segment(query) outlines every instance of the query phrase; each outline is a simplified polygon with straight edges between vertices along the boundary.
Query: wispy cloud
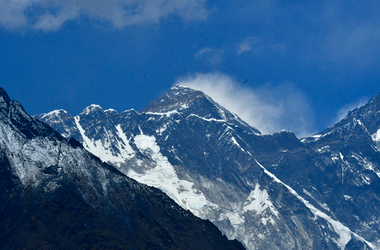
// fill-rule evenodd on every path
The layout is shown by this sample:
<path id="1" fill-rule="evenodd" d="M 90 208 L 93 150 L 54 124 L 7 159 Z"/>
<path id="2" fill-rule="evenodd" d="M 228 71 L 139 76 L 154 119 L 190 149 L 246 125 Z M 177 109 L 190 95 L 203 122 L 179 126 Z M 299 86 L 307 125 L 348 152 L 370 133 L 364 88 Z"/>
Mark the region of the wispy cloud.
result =
<path id="1" fill-rule="evenodd" d="M 369 98 L 370 97 L 362 97 L 357 100 L 351 103 L 347 104 L 343 106 L 339 109 L 333 122 L 333 124 L 334 124 L 345 118 L 348 114 L 348 112 L 353 110 L 356 108 L 360 107 L 368 102 Z"/>
<path id="2" fill-rule="evenodd" d="M 283 129 L 293 131 L 300 137 L 309 135 L 313 132 L 314 118 L 313 112 L 308 103 L 307 97 L 292 83 L 286 83 L 278 85 L 272 85 L 268 84 L 255 88 L 251 88 L 244 86 L 225 74 L 219 73 L 212 73 L 208 74 L 195 74 L 180 79 L 175 83 L 201 90 L 217 102 L 238 115 L 244 120 L 264 133 L 271 133 L 283 130 Z"/>
<path id="3" fill-rule="evenodd" d="M 210 48 L 211 47 L 207 47 L 203 49 L 202 49 L 198 52 L 195 54 L 195 58 L 204 60 L 208 62 L 212 65 L 219 65 L 223 60 L 224 50 L 220 49 Z"/>
<path id="4" fill-rule="evenodd" d="M 248 51 L 255 50 L 256 52 L 260 52 L 264 47 L 261 42 L 261 41 L 262 40 L 255 36 L 251 37 L 249 37 L 245 39 L 239 43 L 237 53 L 240 54 Z"/>
<path id="5" fill-rule="evenodd" d="M 205 19 L 207 15 L 205 4 L 206 0 L 109 0 L 107 1 L 99 0 L 25 0 L 21 1 L 17 0 L 0 0 L 0 26 L 9 29 L 23 29 L 28 28 L 44 30 L 54 30 L 58 29 L 67 21 L 79 19 L 84 16 L 98 21 L 110 23 L 114 27 L 122 27 L 133 24 L 140 23 L 158 23 L 161 19 L 171 15 L 179 15 L 184 21 L 193 20 Z"/>
<path id="6" fill-rule="evenodd" d="M 246 52 L 261 53 L 265 51 L 263 50 L 267 50 L 284 53 L 285 51 L 285 45 L 277 43 L 278 44 L 274 44 L 268 41 L 266 41 L 259 37 L 255 36 L 249 36 L 239 43 L 237 47 L 237 54 L 241 54 Z"/>
<path id="7" fill-rule="evenodd" d="M 277 54 L 286 54 L 285 45 L 278 43 L 274 43 L 265 40 L 256 36 L 249 36 L 239 43 L 237 44 L 226 44 L 221 48 L 206 47 L 200 50 L 195 54 L 195 58 L 201 60 L 205 61 L 214 66 L 218 66 L 228 59 L 236 58 L 236 52 L 238 55 L 249 52 L 256 54 L 264 53 L 269 52 L 273 52 Z"/>
<path id="8" fill-rule="evenodd" d="M 289 1 L 285 5 L 283 1 L 275 0 L 268 1 L 244 1 L 244 8 L 243 13 L 241 18 L 249 19 L 253 23 L 262 27 L 266 27 L 264 31 L 259 28 L 257 32 L 259 38 L 266 35 L 269 37 L 280 37 L 281 41 L 285 43 L 289 54 L 296 54 L 299 59 L 305 60 L 306 63 L 312 61 L 320 64 L 321 67 L 325 67 L 327 63 L 332 63 L 337 65 L 346 66 L 356 69 L 367 69 L 378 65 L 380 54 L 379 46 L 380 40 L 380 17 L 379 13 L 380 5 L 380 1 L 368 1 L 363 4 L 358 5 L 356 1 L 340 1 L 332 0 L 310 1 Z M 237 49 L 238 53 L 242 53 L 252 51 L 256 48 L 260 48 L 260 42 L 254 37 L 248 37 L 239 44 Z M 238 5 L 235 10 L 239 9 Z"/>

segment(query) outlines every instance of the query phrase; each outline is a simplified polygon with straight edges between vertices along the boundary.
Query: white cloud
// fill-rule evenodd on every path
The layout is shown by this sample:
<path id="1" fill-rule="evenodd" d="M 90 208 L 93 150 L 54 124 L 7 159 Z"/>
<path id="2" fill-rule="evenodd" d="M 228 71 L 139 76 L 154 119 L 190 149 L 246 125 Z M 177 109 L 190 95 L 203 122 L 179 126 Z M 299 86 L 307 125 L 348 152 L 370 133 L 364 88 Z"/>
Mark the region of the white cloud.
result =
<path id="1" fill-rule="evenodd" d="M 275 86 L 267 84 L 254 88 L 247 87 L 237 82 L 229 76 L 219 73 L 212 73 L 208 74 L 195 74 L 180 79 L 175 83 L 201 90 L 222 106 L 235 113 L 249 124 L 257 128 L 263 133 L 271 133 L 280 131 L 284 129 L 295 132 L 297 136 L 302 137 L 311 134 L 314 123 L 314 115 L 308 103 L 306 96 L 291 83 L 287 83 Z"/>
<path id="2" fill-rule="evenodd" d="M 71 20 L 75 20 L 85 16 L 99 21 L 111 23 L 115 27 L 122 27 L 133 24 L 140 23 L 157 23 L 162 19 L 172 14 L 179 15 L 184 21 L 193 20 L 197 20 L 206 18 L 207 14 L 205 7 L 206 0 L 106 0 L 108 1 L 100 0 L 0 0 L 0 26 L 9 29 L 20 29 L 29 28 L 45 30 L 55 30 L 61 27 L 64 22 Z"/>

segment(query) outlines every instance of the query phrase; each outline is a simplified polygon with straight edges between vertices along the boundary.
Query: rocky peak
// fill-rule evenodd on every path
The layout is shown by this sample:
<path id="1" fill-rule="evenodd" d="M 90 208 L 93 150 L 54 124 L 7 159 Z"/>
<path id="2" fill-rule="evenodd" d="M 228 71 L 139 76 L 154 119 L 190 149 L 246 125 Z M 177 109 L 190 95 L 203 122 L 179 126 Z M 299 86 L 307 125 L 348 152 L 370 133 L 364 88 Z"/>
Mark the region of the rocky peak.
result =
<path id="1" fill-rule="evenodd" d="M 67 138 L 78 133 L 77 129 L 73 128 L 75 127 L 75 122 L 74 117 L 66 111 L 62 109 L 58 110 L 55 110 L 48 113 L 37 116 L 35 117 L 38 119 L 48 124 L 54 128 L 55 130 L 59 131 L 61 135 Z"/>
<path id="2" fill-rule="evenodd" d="M 107 120 L 107 115 L 105 112 L 101 107 L 101 106 L 95 104 L 91 104 L 91 105 L 87 107 L 77 116 L 76 115 L 76 119 L 80 120 L 80 123 L 86 122 L 90 122 L 92 124 L 96 121 L 103 120 Z"/>
<path id="3" fill-rule="evenodd" d="M 66 111 L 62 109 L 58 109 L 60 110 L 55 110 L 48 113 L 42 114 L 36 117 L 37 118 L 49 124 L 67 123 L 67 121 L 72 121 L 73 119 L 73 117 Z"/>
<path id="4" fill-rule="evenodd" d="M 178 113 L 186 117 L 197 117 L 208 120 L 217 120 L 235 124 L 236 123 L 242 124 L 247 127 L 251 127 L 247 123 L 240 119 L 237 115 L 232 113 L 214 101 L 208 96 L 199 90 L 192 89 L 192 88 L 180 85 L 175 85 L 163 95 L 152 102 L 140 111 L 143 113 Z M 260 134 L 260 132 L 255 128 L 253 133 Z"/>
<path id="5" fill-rule="evenodd" d="M 89 115 L 95 113 L 104 113 L 104 110 L 101 108 L 102 107 L 96 104 L 91 104 L 91 105 L 85 108 L 79 115 Z"/>
<path id="6" fill-rule="evenodd" d="M 349 112 L 346 118 L 342 120 L 341 124 L 348 123 L 346 122 L 355 123 L 353 122 L 361 123 L 366 129 L 368 133 L 372 134 L 377 132 L 380 127 L 380 115 L 379 117 L 380 109 L 380 94 L 379 94 L 374 97 L 366 104 L 354 110 Z"/>
<path id="7" fill-rule="evenodd" d="M 152 102 L 140 112 L 152 112 L 163 113 L 172 111 L 177 110 L 182 110 L 188 108 L 201 99 L 206 99 L 206 95 L 202 92 L 198 90 L 195 90 L 191 88 L 180 85 L 176 85 L 171 88 L 163 95 Z"/>
<path id="8" fill-rule="evenodd" d="M 0 107 L 2 110 L 7 107 L 8 107 L 11 102 L 11 100 L 8 95 L 3 88 L 0 87 Z"/>

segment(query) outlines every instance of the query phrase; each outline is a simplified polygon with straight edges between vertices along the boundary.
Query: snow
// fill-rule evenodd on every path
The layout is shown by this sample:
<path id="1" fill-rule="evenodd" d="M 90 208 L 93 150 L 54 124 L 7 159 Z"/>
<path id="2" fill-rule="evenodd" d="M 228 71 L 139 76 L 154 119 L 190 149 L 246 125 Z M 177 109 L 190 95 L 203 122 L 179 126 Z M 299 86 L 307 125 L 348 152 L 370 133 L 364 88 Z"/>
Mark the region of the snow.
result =
<path id="1" fill-rule="evenodd" d="M 196 117 L 203 120 L 210 122 L 210 121 L 219 122 L 226 122 L 226 120 L 220 119 L 210 118 L 206 118 L 199 116 L 195 114 L 191 114 L 186 118 L 192 117 Z"/>
<path id="2" fill-rule="evenodd" d="M 8 125 L 3 123 L 0 127 L 0 143 L 2 150 L 6 153 L 14 173 L 20 180 L 23 185 L 28 185 L 39 186 L 44 180 L 52 178 L 50 174 L 46 174 L 42 171 L 47 168 L 54 169 L 58 175 L 62 172 L 74 171 L 83 176 L 88 175 L 88 163 L 83 158 L 83 153 L 82 149 L 74 149 L 68 145 L 57 140 L 40 136 L 32 139 L 27 138 L 16 130 Z M 43 188 L 48 192 L 55 190 L 59 185 L 54 181 L 49 181 Z"/>
<path id="3" fill-rule="evenodd" d="M 344 195 L 345 200 L 349 201 L 353 201 L 353 198 L 352 197 L 348 195 Z"/>
<path id="4" fill-rule="evenodd" d="M 58 109 L 60 110 L 54 110 L 48 113 L 42 115 L 41 118 L 42 119 L 54 117 L 59 117 L 61 113 L 68 114 L 68 112 L 62 109 Z"/>
<path id="5" fill-rule="evenodd" d="M 378 129 L 376 133 L 375 133 L 371 136 L 373 141 L 376 142 L 380 142 L 380 129 Z"/>
<path id="6" fill-rule="evenodd" d="M 61 135 L 67 139 L 70 137 L 71 137 L 71 135 L 67 133 L 62 133 Z"/>
<path id="7" fill-rule="evenodd" d="M 328 146 L 323 146 L 323 147 L 316 149 L 316 152 L 320 153 L 324 153 L 329 151 L 330 149 L 330 147 Z"/>
<path id="8" fill-rule="evenodd" d="M 236 145 L 244 152 L 245 152 L 245 151 L 236 140 L 232 135 L 231 139 L 232 143 Z"/>
<path id="9" fill-rule="evenodd" d="M 326 136 L 332 133 L 334 131 L 330 131 L 330 132 L 323 134 L 317 134 L 310 137 L 312 139 L 314 140 L 312 141 L 317 141 Z M 303 143 L 308 141 L 304 139 L 303 139 L 300 141 Z"/>
<path id="10" fill-rule="evenodd" d="M 367 134 L 370 134 L 367 129 L 361 121 L 359 120 L 354 119 L 354 123 L 356 121 L 363 129 Z"/>
<path id="11" fill-rule="evenodd" d="M 103 112 L 110 113 L 116 113 L 118 112 L 114 109 L 110 108 L 106 110 Z"/>
<path id="12" fill-rule="evenodd" d="M 162 136 L 163 132 L 167 129 L 167 124 L 164 124 L 162 127 L 156 130 L 156 134 L 160 136 Z"/>
<path id="13" fill-rule="evenodd" d="M 169 117 L 175 114 L 179 114 L 180 113 L 176 110 L 170 110 L 172 111 L 164 112 L 147 112 L 144 114 L 153 115 L 164 116 Z"/>
<path id="14" fill-rule="evenodd" d="M 233 227 L 236 229 L 238 228 L 245 222 L 243 218 L 235 211 L 228 211 L 230 212 L 223 213 L 221 214 L 219 219 L 221 220 L 225 220 L 228 219 Z M 234 237 L 236 237 L 235 235 Z"/>
<path id="15" fill-rule="evenodd" d="M 333 227 L 335 232 L 339 235 L 340 238 L 336 241 L 333 239 L 342 250 L 344 250 L 346 245 L 351 239 L 352 235 L 354 235 L 359 239 L 364 242 L 373 249 L 375 249 L 375 246 L 371 243 L 367 241 L 363 238 L 350 230 L 350 229 L 339 222 L 334 220 L 326 214 L 316 208 L 306 200 L 302 197 L 293 189 L 289 186 L 284 183 L 280 180 L 273 174 L 270 172 L 265 168 L 256 160 L 256 162 L 264 171 L 267 175 L 271 177 L 274 181 L 283 185 L 284 186 L 294 195 L 301 201 L 302 201 L 309 210 L 313 213 L 315 217 L 319 217 L 324 219 Z"/>
<path id="16" fill-rule="evenodd" d="M 339 158 L 334 156 L 332 157 L 331 158 L 334 163 L 339 160 Z"/>
<path id="17" fill-rule="evenodd" d="M 272 225 L 276 224 L 276 223 L 272 217 L 266 217 L 268 218 L 263 217 L 262 219 L 261 217 L 261 222 L 265 227 L 269 221 Z"/>
<path id="18" fill-rule="evenodd" d="M 137 113 L 135 109 L 131 108 L 131 109 L 124 110 L 121 114 L 130 113 Z"/>
<path id="19" fill-rule="evenodd" d="M 189 108 L 188 104 L 184 103 L 186 104 L 182 104 L 180 109 L 185 109 Z"/>
<path id="20" fill-rule="evenodd" d="M 325 210 L 330 211 L 330 209 L 329 209 L 327 204 L 326 203 L 322 203 L 313 197 L 307 190 L 303 189 L 303 192 L 310 197 L 315 201 L 317 202 L 319 206 L 323 207 Z"/>
<path id="21" fill-rule="evenodd" d="M 41 169 L 44 167 L 52 166 L 57 164 L 57 156 L 59 153 L 59 147 L 40 137 L 29 140 L 16 132 L 16 131 L 7 124 L 2 123 L 0 127 L 0 144 L 3 151 L 7 156 L 16 176 L 20 179 L 21 183 L 25 185 L 31 181 L 35 181 L 37 176 L 42 175 Z M 36 180 L 35 185 L 39 184 Z"/>
<path id="22" fill-rule="evenodd" d="M 378 171 L 372 163 L 367 158 L 360 156 L 362 155 L 352 153 L 351 156 L 357 160 L 359 165 L 363 167 L 365 169 L 372 171 L 380 178 L 380 171 Z"/>
<path id="23" fill-rule="evenodd" d="M 220 215 L 218 220 L 221 221 L 228 220 L 236 232 L 229 236 L 229 239 L 236 239 L 238 230 L 245 230 L 242 228 L 245 222 L 244 214 L 254 212 L 258 218 L 265 227 L 269 221 L 272 225 L 276 224 L 275 220 L 273 219 L 273 215 L 278 218 L 279 213 L 273 205 L 267 192 L 265 189 L 261 190 L 260 184 L 256 184 L 255 189 L 251 191 L 251 192 L 245 201 L 243 206 L 239 203 L 230 204 L 233 209 L 224 210 Z M 248 241 L 244 240 L 247 245 Z M 269 211 L 269 214 L 265 213 Z"/>
<path id="24" fill-rule="evenodd" d="M 265 236 L 262 234 L 260 232 L 257 236 L 261 239 L 265 239 Z"/>
<path id="25" fill-rule="evenodd" d="M 96 104 L 91 104 L 91 105 L 85 108 L 80 114 L 81 115 L 88 115 L 93 111 L 97 109 L 98 109 L 102 110 L 101 106 L 100 106 Z"/>
<path id="26" fill-rule="evenodd" d="M 177 90 L 186 89 L 192 89 L 190 87 L 180 84 L 175 84 L 175 85 L 170 88 L 173 89 L 179 89 Z M 197 90 L 199 90 L 198 88 Z"/>
<path id="27" fill-rule="evenodd" d="M 365 184 L 370 185 L 371 183 L 371 179 L 367 176 L 361 176 L 362 179 Z"/>
<path id="28" fill-rule="evenodd" d="M 141 130 L 141 134 L 134 137 L 134 143 L 141 152 L 149 155 L 156 164 L 154 168 L 149 170 L 142 174 L 139 174 L 132 170 L 129 169 L 128 176 L 144 184 L 158 188 L 165 192 L 167 194 L 182 207 L 189 210 L 197 216 L 202 218 L 205 211 L 211 208 L 215 209 L 219 206 L 208 201 L 202 192 L 196 188 L 192 182 L 185 180 L 180 180 L 177 175 L 173 167 L 168 160 L 160 151 L 160 147 L 157 145 L 155 137 L 146 135 L 145 136 Z"/>
<path id="29" fill-rule="evenodd" d="M 45 192 L 51 192 L 58 188 L 59 187 L 61 186 L 55 181 L 51 181 L 45 186 L 44 187 Z"/>
<path id="30" fill-rule="evenodd" d="M 344 157 L 340 151 L 339 153 L 340 159 L 344 162 L 345 162 L 344 159 Z"/>
<path id="31" fill-rule="evenodd" d="M 134 157 L 135 156 L 135 152 L 134 151 L 130 145 L 129 141 L 122 129 L 120 124 L 115 127 L 117 131 L 117 134 L 122 141 L 123 142 L 117 141 L 116 147 L 120 150 L 121 156 L 122 157 L 128 159 L 130 159 Z"/>
<path id="32" fill-rule="evenodd" d="M 97 140 L 91 139 L 87 137 L 83 128 L 80 123 L 80 116 L 76 116 L 74 119 L 77 127 L 81 135 L 83 142 L 85 148 L 92 153 L 100 158 L 103 162 L 111 162 L 119 165 L 126 162 L 124 160 L 133 158 L 135 154 L 120 126 L 120 125 L 116 126 L 118 137 L 122 140 L 116 140 L 116 142 L 111 142 L 111 136 L 112 136 L 111 132 L 104 128 L 105 133 L 107 137 L 101 140 Z M 116 147 L 120 153 L 116 154 L 112 148 L 112 146 Z"/>
<path id="33" fill-rule="evenodd" d="M 279 213 L 278 212 L 272 203 L 266 189 L 261 190 L 260 185 L 256 184 L 255 188 L 250 194 L 244 204 L 242 211 L 245 213 L 248 211 L 254 211 L 258 214 L 262 213 L 268 209 L 278 218 Z"/>

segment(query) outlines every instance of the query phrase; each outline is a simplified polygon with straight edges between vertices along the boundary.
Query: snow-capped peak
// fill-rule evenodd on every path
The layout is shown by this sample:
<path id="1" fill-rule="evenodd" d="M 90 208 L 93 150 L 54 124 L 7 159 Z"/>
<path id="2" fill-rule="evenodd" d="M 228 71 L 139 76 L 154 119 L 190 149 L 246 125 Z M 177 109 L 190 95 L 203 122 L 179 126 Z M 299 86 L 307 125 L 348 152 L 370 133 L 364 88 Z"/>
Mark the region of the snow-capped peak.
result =
<path id="1" fill-rule="evenodd" d="M 190 87 L 179 84 L 175 84 L 171 89 L 193 89 L 191 88 Z"/>
<path id="2" fill-rule="evenodd" d="M 262 134 L 256 129 L 252 128 L 235 114 L 229 111 L 217 103 L 210 97 L 201 91 L 181 85 L 175 85 L 159 98 L 152 102 L 140 112 L 144 113 L 162 115 L 167 115 L 179 114 L 185 117 L 197 117 L 201 119 L 225 122 L 235 124 L 239 124 L 250 128 L 254 134 Z"/>
<path id="3" fill-rule="evenodd" d="M 108 109 L 103 112 L 108 113 L 110 114 L 111 113 L 119 113 L 114 109 L 110 108 Z"/>
<path id="4" fill-rule="evenodd" d="M 63 115 L 69 115 L 69 114 L 66 110 L 60 109 L 56 110 L 54 110 L 48 113 L 43 114 L 40 116 L 42 120 L 43 119 L 48 118 L 57 117 L 57 118 L 62 116 Z"/>
<path id="5" fill-rule="evenodd" d="M 97 111 L 104 112 L 104 111 L 101 107 L 100 105 L 95 104 L 91 104 L 91 105 L 85 108 L 80 114 L 81 115 L 88 115 L 93 112 Z"/>
<path id="6" fill-rule="evenodd" d="M 180 85 L 175 85 L 170 89 L 163 95 L 154 101 L 144 108 L 141 112 L 144 112 L 162 113 L 185 108 L 183 107 L 189 108 L 190 104 L 195 102 L 198 100 L 206 97 L 204 93 L 200 91 L 196 90 Z"/>

